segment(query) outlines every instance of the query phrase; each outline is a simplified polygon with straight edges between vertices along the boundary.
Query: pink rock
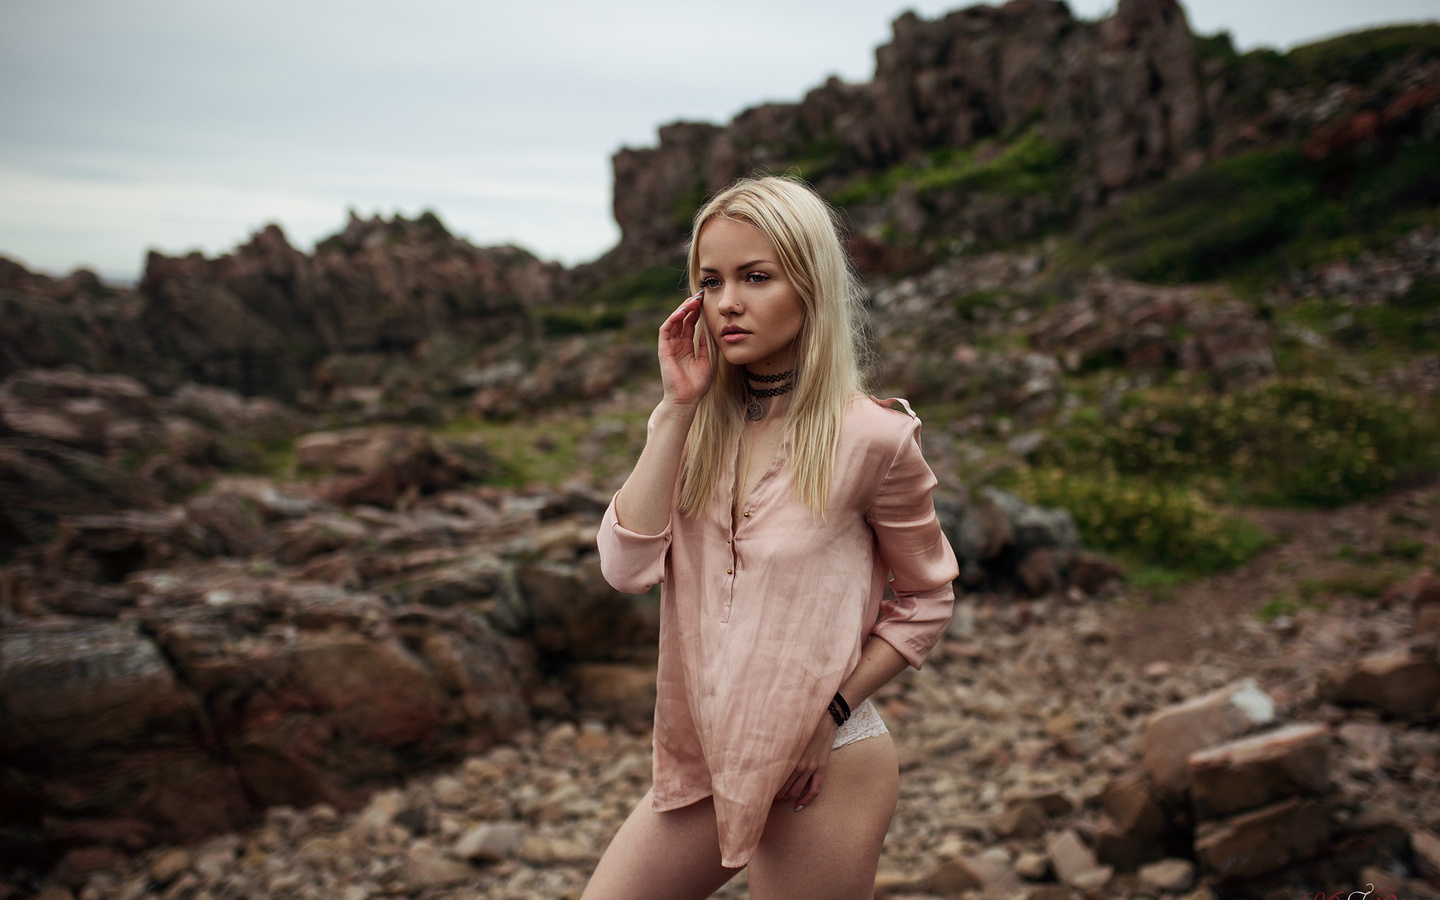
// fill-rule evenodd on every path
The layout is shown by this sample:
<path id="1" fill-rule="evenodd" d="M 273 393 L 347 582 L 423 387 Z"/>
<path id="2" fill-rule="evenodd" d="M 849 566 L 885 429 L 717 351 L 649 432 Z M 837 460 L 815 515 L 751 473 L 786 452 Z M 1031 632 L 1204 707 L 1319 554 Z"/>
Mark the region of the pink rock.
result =
<path id="1" fill-rule="evenodd" d="M 1101 797 L 1103 817 L 1094 837 L 1094 848 L 1097 860 L 1123 871 L 1131 871 L 1142 863 L 1162 857 L 1166 851 L 1162 838 L 1166 822 L 1155 796 L 1155 788 L 1142 768 L 1119 774 L 1108 783 Z"/>
<path id="2" fill-rule="evenodd" d="M 1185 760 L 1190 754 L 1242 735 L 1272 722 L 1275 716 L 1274 706 L 1269 696 L 1249 678 L 1221 689 L 1160 711 L 1152 717 L 1145 731 L 1143 762 L 1158 788 L 1164 795 L 1180 795 L 1190 786 L 1190 769 Z"/>
<path id="3" fill-rule="evenodd" d="M 1046 842 L 1046 852 L 1050 859 L 1052 868 L 1058 880 L 1073 887 L 1092 881 L 1111 867 L 1101 865 L 1092 851 L 1072 828 L 1049 837 Z M 1107 873 L 1101 883 L 1109 877 Z"/>
<path id="4" fill-rule="evenodd" d="M 1192 779 L 1191 794 L 1198 819 L 1210 819 L 1261 806 L 1288 797 L 1322 793 L 1329 788 L 1328 755 L 1329 731 L 1323 724 L 1297 724 L 1233 741 L 1192 754 L 1188 759 Z"/>
<path id="5" fill-rule="evenodd" d="M 1371 656 L 1349 664 L 1330 673 L 1326 692 L 1330 701 L 1344 705 L 1363 705 L 1377 707 L 1393 715 L 1423 715 L 1440 711 L 1440 662 L 1432 655 L 1403 651 Z"/>
<path id="6" fill-rule="evenodd" d="M 1015 890 L 1020 887 L 1019 879 L 1009 868 L 986 860 L 969 857 L 961 857 L 940 863 L 927 878 L 925 887 L 927 892 L 944 896 L 955 896 L 967 891 Z"/>
<path id="7" fill-rule="evenodd" d="M 1263 808 L 1244 813 L 1223 821 L 1202 823 L 1197 830 L 1195 845 L 1196 854 L 1208 873 L 1220 880 L 1249 878 L 1273 871 L 1318 853 L 1329 837 L 1329 811 L 1321 801 L 1292 798 Z"/>
<path id="8" fill-rule="evenodd" d="M 1410 841 L 1417 872 L 1425 881 L 1436 888 L 1440 888 L 1440 836 L 1431 831 L 1415 830 L 1410 833 Z"/>

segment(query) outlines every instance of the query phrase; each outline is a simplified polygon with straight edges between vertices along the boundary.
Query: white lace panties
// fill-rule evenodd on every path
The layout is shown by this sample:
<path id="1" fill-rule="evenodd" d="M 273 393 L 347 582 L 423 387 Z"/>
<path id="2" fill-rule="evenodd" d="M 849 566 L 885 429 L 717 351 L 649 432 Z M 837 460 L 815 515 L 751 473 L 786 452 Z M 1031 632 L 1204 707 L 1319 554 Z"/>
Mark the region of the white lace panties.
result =
<path id="1" fill-rule="evenodd" d="M 888 733 L 888 729 L 871 702 L 867 699 L 854 711 L 849 719 L 837 729 L 832 747 L 833 750 L 854 742 Z"/>

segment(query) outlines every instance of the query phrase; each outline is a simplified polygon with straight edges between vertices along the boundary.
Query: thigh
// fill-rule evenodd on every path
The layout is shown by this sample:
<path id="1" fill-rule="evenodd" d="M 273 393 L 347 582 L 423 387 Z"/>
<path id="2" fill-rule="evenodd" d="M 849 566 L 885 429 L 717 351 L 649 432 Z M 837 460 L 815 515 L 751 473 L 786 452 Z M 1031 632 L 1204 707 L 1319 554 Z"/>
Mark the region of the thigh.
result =
<path id="1" fill-rule="evenodd" d="M 582 896 L 582 900 L 682 900 L 707 898 L 739 870 L 721 867 L 716 820 L 712 801 L 708 798 L 677 810 L 656 813 L 652 806 L 652 794 L 648 792 L 622 825 L 603 855 Z"/>
<path id="2" fill-rule="evenodd" d="M 898 768 L 894 746 L 888 733 L 854 742 L 831 753 L 820 795 L 800 813 L 794 812 L 793 801 L 781 801 L 773 805 L 760 846 L 750 862 L 749 881 L 753 900 L 869 900 L 873 897 L 874 879 L 881 847 L 895 809 L 898 792 Z"/>

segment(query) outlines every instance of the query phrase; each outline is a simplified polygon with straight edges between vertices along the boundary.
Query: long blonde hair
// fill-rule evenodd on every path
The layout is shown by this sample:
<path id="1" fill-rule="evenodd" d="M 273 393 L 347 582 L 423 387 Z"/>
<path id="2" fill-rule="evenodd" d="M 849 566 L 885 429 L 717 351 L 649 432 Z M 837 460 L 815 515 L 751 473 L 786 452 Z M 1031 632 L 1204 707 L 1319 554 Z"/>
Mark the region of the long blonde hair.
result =
<path id="1" fill-rule="evenodd" d="M 688 255 L 689 291 L 699 290 L 699 232 L 710 219 L 720 217 L 746 222 L 758 228 L 770 242 L 804 306 L 804 320 L 797 339 L 796 388 L 789 406 L 785 430 L 795 495 L 818 516 L 824 516 L 835 452 L 846 405 L 864 390 L 862 360 L 867 347 L 860 285 L 842 249 L 838 214 L 810 188 L 797 180 L 779 176 L 743 178 L 710 199 L 695 215 Z M 712 498 L 742 425 L 746 393 L 743 369 L 726 362 L 708 329 L 698 328 L 696 339 L 708 342 L 714 377 L 711 388 L 699 403 L 689 434 L 679 505 L 681 512 L 693 516 Z"/>

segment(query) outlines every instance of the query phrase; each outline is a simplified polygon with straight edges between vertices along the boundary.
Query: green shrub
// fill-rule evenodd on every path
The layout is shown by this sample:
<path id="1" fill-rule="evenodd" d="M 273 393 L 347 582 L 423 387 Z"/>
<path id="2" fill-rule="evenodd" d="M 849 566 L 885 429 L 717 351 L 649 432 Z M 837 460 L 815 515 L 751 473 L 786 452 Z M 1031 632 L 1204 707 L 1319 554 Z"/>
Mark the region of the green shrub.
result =
<path id="1" fill-rule="evenodd" d="M 551 335 L 582 334 L 621 327 L 632 313 L 654 310 L 656 326 L 679 303 L 686 288 L 684 273 L 679 269 L 663 266 L 653 266 L 633 274 L 610 279 L 563 304 L 544 308 L 537 315 L 544 332 Z"/>
<path id="2" fill-rule="evenodd" d="M 1391 401 L 1369 392 L 1308 381 L 1278 381 L 1232 394 L 1215 395 L 1196 392 L 1156 391 L 1127 394 L 1118 414 L 1099 425 L 1071 426 L 1043 451 L 1042 460 L 1076 471 L 1110 465 L 1123 474 L 1197 485 L 1210 481 L 1220 482 L 1229 498 L 1270 504 L 1332 506 L 1376 494 L 1405 477 L 1437 465 L 1437 427 L 1432 414 L 1408 399 Z"/>
<path id="3" fill-rule="evenodd" d="M 900 164 L 882 172 L 860 178 L 831 197 L 832 202 L 840 206 L 889 198 L 901 184 L 910 184 L 920 193 L 959 187 L 1017 197 L 1058 192 L 1070 183 L 1071 161 L 1066 151 L 1033 129 L 1018 137 L 995 154 L 985 153 L 995 143 L 984 140 L 964 149 L 943 148 L 932 151 L 921 162 Z"/>
<path id="4" fill-rule="evenodd" d="M 1344 35 L 1291 49 L 1286 57 L 1295 74 L 1295 83 L 1321 87 L 1338 82 L 1365 84 L 1373 81 L 1391 66 L 1408 58 L 1413 61 L 1440 58 L 1440 24 L 1388 26 Z"/>
<path id="5" fill-rule="evenodd" d="M 1259 621 L 1269 624 L 1283 616 L 1294 616 L 1303 606 L 1290 593 L 1272 598 L 1262 605 L 1255 615 Z"/>
<path id="6" fill-rule="evenodd" d="M 1107 215 L 1088 243 L 1089 252 L 1129 275 L 1143 280 L 1172 283 L 1209 280 L 1228 273 L 1289 240 L 1301 229 L 1304 217 L 1323 201 L 1317 184 L 1298 151 L 1263 151 L 1220 161 L 1142 193 L 1120 211 Z"/>
<path id="7" fill-rule="evenodd" d="M 1342 346 L 1349 349 L 1376 348 L 1386 352 L 1433 353 L 1440 349 L 1440 303 L 1425 295 L 1436 291 L 1433 281 L 1421 280 L 1404 296 L 1384 302 L 1358 306 L 1336 299 L 1311 299 L 1297 304 L 1289 313 L 1294 319 L 1322 333 L 1328 333 Z"/>
<path id="8" fill-rule="evenodd" d="M 1223 159 L 1166 181 L 1104 214 L 1084 239 L 1071 249 L 1072 264 L 1103 263 L 1130 277 L 1151 282 L 1182 283 L 1244 277 L 1271 282 L 1285 271 L 1384 245 L 1405 231 L 1440 220 L 1440 169 L 1433 162 L 1440 154 L 1440 142 L 1432 140 L 1339 151 L 1319 161 L 1307 158 L 1296 145 Z"/>
<path id="9" fill-rule="evenodd" d="M 1266 535 L 1246 520 L 1220 513 L 1193 489 L 1153 484 L 1142 479 L 1123 475 L 1103 466 L 1082 471 L 1067 471 L 1053 467 L 1032 468 L 1016 474 L 1015 491 L 1033 502 L 1068 509 L 1074 517 L 1084 544 L 1154 566 L 1196 574 L 1205 574 L 1237 567 L 1265 545 Z"/>

